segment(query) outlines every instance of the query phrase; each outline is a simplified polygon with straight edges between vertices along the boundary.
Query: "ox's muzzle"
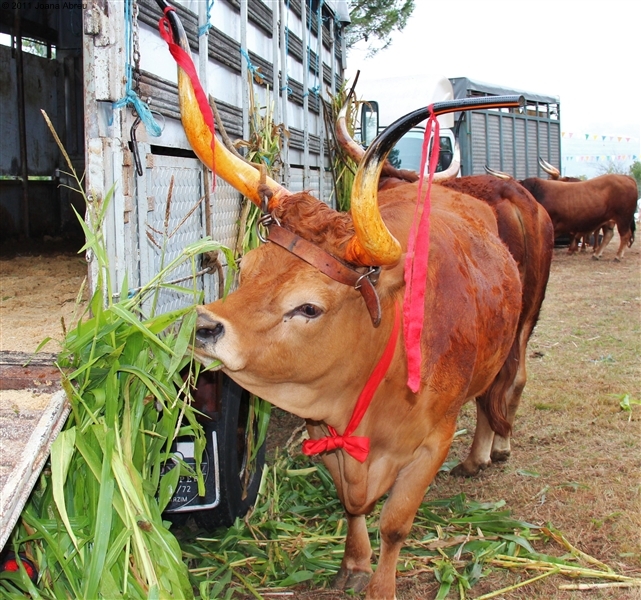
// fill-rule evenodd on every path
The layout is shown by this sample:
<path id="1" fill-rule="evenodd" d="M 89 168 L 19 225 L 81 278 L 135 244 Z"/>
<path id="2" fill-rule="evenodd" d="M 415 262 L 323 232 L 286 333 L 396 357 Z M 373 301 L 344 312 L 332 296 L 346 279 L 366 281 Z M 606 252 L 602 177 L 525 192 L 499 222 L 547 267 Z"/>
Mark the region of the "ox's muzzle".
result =
<path id="1" fill-rule="evenodd" d="M 197 307 L 198 316 L 197 320 L 195 341 L 198 348 L 205 348 L 213 346 L 218 340 L 224 336 L 225 330 L 223 323 L 214 319 L 207 313 L 203 307 Z"/>

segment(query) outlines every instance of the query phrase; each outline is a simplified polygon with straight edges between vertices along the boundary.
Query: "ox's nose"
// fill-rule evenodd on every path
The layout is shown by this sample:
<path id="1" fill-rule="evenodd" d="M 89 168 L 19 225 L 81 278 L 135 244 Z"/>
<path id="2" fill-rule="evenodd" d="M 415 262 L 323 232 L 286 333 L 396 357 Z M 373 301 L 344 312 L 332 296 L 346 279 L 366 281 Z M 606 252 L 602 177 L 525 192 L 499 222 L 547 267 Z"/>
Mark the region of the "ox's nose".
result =
<path id="1" fill-rule="evenodd" d="M 196 340 L 197 344 L 202 346 L 215 344 L 223 335 L 224 337 L 225 329 L 223 323 L 214 319 L 202 309 L 198 307 L 198 315 L 196 327 Z"/>

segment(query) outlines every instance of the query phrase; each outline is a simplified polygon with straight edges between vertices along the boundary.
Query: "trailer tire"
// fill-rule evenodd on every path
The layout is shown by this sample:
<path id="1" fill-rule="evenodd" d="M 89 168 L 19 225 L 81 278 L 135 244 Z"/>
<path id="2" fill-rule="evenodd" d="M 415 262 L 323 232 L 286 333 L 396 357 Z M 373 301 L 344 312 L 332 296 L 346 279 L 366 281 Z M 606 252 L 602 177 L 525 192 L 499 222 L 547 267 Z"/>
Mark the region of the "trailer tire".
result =
<path id="1" fill-rule="evenodd" d="M 207 436 L 211 435 L 212 430 L 216 431 L 218 443 L 220 503 L 214 509 L 193 512 L 196 523 L 207 530 L 231 526 L 237 517 L 243 517 L 254 504 L 257 496 L 265 460 L 265 446 L 264 442 L 258 452 L 253 469 L 249 476 L 246 494 L 243 498 L 243 472 L 246 461 L 247 439 L 249 434 L 247 425 L 250 399 L 250 393 L 242 388 L 227 376 L 221 374 L 223 378 L 220 407 L 221 417 L 217 422 L 203 424 Z M 250 434 L 256 436 L 255 430 Z M 251 426 L 255 428 L 255 421 Z"/>

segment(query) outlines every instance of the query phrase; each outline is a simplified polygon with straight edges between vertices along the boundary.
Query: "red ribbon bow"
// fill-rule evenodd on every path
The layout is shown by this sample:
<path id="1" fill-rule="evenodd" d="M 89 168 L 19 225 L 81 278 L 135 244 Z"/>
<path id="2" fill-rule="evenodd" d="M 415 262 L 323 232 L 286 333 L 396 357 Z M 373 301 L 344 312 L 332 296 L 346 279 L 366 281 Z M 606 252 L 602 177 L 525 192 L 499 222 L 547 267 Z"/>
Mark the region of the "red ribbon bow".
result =
<path id="1" fill-rule="evenodd" d="M 392 331 L 383 354 L 359 396 L 351 418 L 343 435 L 339 435 L 333 427 L 328 426 L 330 435 L 316 440 L 306 440 L 303 444 L 303 453 L 309 456 L 341 448 L 361 463 L 365 461 L 369 453 L 370 447 L 370 441 L 368 437 L 358 437 L 352 435 L 360 423 L 376 391 L 387 371 L 394 355 L 398 333 L 400 317 L 398 305 L 395 305 L 395 318 Z"/>

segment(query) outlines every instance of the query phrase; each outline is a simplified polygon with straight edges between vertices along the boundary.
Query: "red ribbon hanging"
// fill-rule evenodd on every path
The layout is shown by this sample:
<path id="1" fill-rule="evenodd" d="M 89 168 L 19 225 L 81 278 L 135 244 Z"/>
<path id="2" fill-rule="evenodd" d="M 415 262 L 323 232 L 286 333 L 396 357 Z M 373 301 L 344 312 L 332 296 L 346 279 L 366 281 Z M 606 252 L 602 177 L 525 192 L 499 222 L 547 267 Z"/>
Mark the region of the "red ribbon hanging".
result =
<path id="1" fill-rule="evenodd" d="M 418 392 L 421 381 L 421 366 L 422 362 L 421 341 L 424 319 L 424 301 L 427 279 L 430 233 L 431 186 L 436 169 L 440 150 L 439 123 L 430 104 L 428 108 L 430 114 L 425 131 L 420 168 L 420 174 L 417 203 L 408 241 L 408 247 L 404 269 L 404 276 L 406 285 L 403 310 L 404 320 L 404 334 L 408 368 L 408 386 L 414 393 Z M 428 154 L 431 141 L 431 150 L 429 161 L 428 184 L 424 197 L 422 191 Z"/>
<path id="2" fill-rule="evenodd" d="M 201 84 L 191 55 L 174 41 L 173 32 L 169 19 L 166 15 L 170 11 L 175 11 L 174 7 L 167 7 L 164 11 L 164 15 L 159 21 L 159 31 L 162 38 L 168 45 L 169 50 L 172 56 L 180 68 L 186 73 L 190 80 L 196 97 L 197 102 L 204 120 L 211 132 L 212 136 L 211 142 L 212 156 L 212 163 L 214 159 L 215 127 L 213 113 Z M 213 167 L 214 176 L 213 187 L 215 187 L 215 170 Z"/>
<path id="3" fill-rule="evenodd" d="M 330 435 L 316 440 L 306 440 L 302 446 L 303 453 L 309 456 L 341 448 L 361 463 L 365 461 L 369 453 L 370 442 L 368 437 L 360 437 L 352 435 L 360 423 L 371 402 L 373 396 L 385 375 L 391 363 L 395 350 L 400 318 L 398 306 L 396 304 L 394 325 L 384 352 L 358 398 L 354 411 L 343 435 L 339 435 L 333 427 L 328 426 Z"/>

